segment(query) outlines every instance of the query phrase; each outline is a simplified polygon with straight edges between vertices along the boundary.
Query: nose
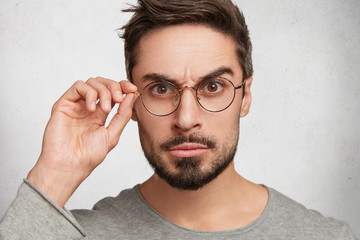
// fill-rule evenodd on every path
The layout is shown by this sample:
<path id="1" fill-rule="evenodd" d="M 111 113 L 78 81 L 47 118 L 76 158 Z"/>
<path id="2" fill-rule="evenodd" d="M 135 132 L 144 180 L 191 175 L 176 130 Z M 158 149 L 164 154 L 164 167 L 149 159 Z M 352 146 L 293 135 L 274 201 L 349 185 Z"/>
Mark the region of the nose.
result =
<path id="1" fill-rule="evenodd" d="M 181 99 L 180 104 L 178 108 L 174 113 L 174 122 L 173 126 L 176 130 L 181 131 L 187 132 L 197 130 L 201 127 L 200 114 L 201 108 L 198 103 L 196 99 L 196 91 L 191 87 L 186 87 L 181 90 Z"/>

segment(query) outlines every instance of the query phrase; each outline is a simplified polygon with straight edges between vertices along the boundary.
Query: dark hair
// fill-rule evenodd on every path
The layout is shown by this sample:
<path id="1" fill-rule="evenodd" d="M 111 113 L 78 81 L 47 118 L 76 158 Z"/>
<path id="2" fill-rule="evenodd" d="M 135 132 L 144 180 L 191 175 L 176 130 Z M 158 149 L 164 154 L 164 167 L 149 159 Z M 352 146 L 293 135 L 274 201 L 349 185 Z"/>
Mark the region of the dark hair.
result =
<path id="1" fill-rule="evenodd" d="M 172 25 L 187 24 L 204 24 L 220 32 L 231 36 L 235 42 L 237 47 L 236 51 L 238 59 L 243 71 L 244 80 L 253 74 L 252 58 L 251 57 L 252 47 L 247 26 L 243 15 L 236 5 L 233 4 L 231 0 L 142 0 L 138 0 L 138 5 L 132 6 L 128 9 L 123 10 L 123 12 L 134 12 L 134 14 L 128 23 L 120 29 L 124 31 L 121 36 L 124 40 L 126 70 L 128 79 L 133 82 L 131 71 L 136 64 L 138 47 L 139 42 L 144 35 L 153 30 Z"/>

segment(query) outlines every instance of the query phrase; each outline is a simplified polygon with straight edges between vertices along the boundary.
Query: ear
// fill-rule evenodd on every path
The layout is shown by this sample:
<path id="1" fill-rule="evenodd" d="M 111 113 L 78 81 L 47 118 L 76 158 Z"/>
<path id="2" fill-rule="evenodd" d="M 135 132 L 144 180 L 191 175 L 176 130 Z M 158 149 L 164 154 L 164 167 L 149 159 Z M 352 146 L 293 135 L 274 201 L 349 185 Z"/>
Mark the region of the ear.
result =
<path id="1" fill-rule="evenodd" d="M 251 86 L 253 78 L 252 76 L 248 78 L 247 77 L 245 84 L 244 96 L 243 97 L 242 104 L 241 108 L 240 117 L 243 117 L 247 115 L 250 109 L 251 104 L 252 100 L 251 91 Z"/>
<path id="2" fill-rule="evenodd" d="M 134 103 L 132 110 L 132 114 L 131 119 L 136 122 L 137 122 L 137 114 L 135 109 L 135 105 Z"/>

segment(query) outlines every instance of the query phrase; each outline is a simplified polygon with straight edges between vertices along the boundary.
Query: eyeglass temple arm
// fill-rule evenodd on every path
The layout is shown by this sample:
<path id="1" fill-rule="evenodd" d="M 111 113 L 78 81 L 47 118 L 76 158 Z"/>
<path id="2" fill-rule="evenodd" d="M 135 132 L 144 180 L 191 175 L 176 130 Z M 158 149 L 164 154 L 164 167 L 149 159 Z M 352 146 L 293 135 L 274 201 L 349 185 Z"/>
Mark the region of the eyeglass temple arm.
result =
<path id="1" fill-rule="evenodd" d="M 236 89 L 234 90 L 242 88 L 243 92 L 242 94 L 242 98 L 244 98 L 245 93 L 245 89 L 246 79 L 244 79 L 242 84 L 240 86 L 234 87 Z"/>

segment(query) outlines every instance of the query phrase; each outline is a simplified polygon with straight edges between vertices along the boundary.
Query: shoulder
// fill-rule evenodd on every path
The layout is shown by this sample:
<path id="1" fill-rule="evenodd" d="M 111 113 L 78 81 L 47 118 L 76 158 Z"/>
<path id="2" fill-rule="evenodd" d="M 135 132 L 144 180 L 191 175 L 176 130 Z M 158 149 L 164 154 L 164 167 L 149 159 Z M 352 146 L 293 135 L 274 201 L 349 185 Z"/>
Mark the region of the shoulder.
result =
<path id="1" fill-rule="evenodd" d="M 139 202 L 140 200 L 135 186 L 134 188 L 126 189 L 121 191 L 118 196 L 114 197 L 106 197 L 102 199 L 95 204 L 91 210 L 86 210 L 82 209 L 70 210 L 76 216 L 88 215 L 89 218 L 92 215 L 109 215 L 109 216 L 117 214 L 125 214 L 126 211 L 129 211 L 129 209 L 138 208 Z"/>
<path id="2" fill-rule="evenodd" d="M 346 223 L 335 219 L 331 217 L 325 217 L 320 212 L 306 208 L 306 207 L 275 190 L 271 188 L 268 188 L 269 194 L 269 201 L 267 209 L 266 208 L 268 220 L 273 223 L 274 227 L 277 226 L 278 230 L 280 226 L 285 235 L 286 234 L 301 236 L 305 239 L 355 239 L 355 238 L 350 229 Z"/>
<path id="3" fill-rule="evenodd" d="M 82 209 L 72 210 L 70 211 L 82 227 L 86 230 L 89 235 L 96 234 L 103 232 L 107 232 L 107 234 L 111 234 L 105 229 L 110 229 L 116 226 L 117 230 L 116 232 L 125 232 L 130 230 L 129 227 L 134 222 L 135 222 L 142 217 L 140 215 L 146 214 L 146 211 L 144 211 L 144 204 L 142 203 L 142 199 L 137 195 L 139 195 L 136 185 L 134 188 L 128 189 L 121 191 L 119 195 L 115 197 L 107 197 L 101 200 L 94 205 L 93 209 L 89 210 Z"/>

